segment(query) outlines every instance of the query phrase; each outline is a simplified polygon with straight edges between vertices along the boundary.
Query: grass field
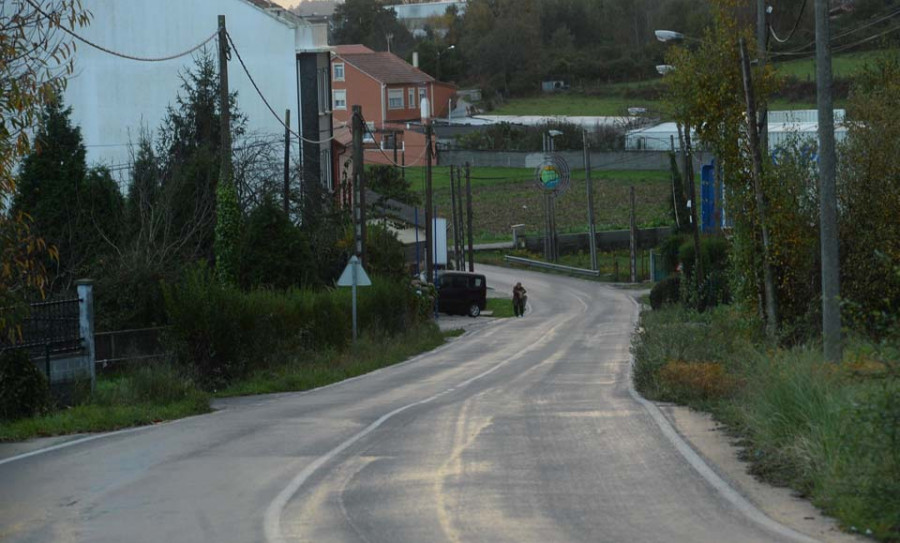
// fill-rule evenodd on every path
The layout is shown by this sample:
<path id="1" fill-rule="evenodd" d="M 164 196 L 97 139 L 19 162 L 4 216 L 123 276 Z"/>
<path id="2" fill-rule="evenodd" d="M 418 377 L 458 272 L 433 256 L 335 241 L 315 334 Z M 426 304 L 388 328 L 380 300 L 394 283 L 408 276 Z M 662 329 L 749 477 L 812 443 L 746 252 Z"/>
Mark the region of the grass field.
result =
<path id="1" fill-rule="evenodd" d="M 525 233 L 535 234 L 543 227 L 544 199 L 533 179 L 533 170 L 525 168 L 473 168 L 471 172 L 473 196 L 473 221 L 476 243 L 510 239 L 512 224 L 525 224 Z M 626 229 L 629 219 L 629 186 L 635 186 L 637 223 L 641 227 L 665 226 L 671 224 L 670 211 L 670 176 L 666 171 L 651 171 L 593 170 L 592 175 L 594 186 L 595 217 L 598 230 Z M 560 233 L 583 232 L 588 230 L 585 175 L 583 170 L 572 170 L 569 189 L 558 198 L 556 204 L 558 229 Z M 433 168 L 434 201 L 440 216 L 449 218 L 450 202 L 449 167 Z M 424 168 L 409 168 L 406 179 L 411 182 L 412 189 L 424 195 Z"/>
<path id="2" fill-rule="evenodd" d="M 591 90 L 592 96 L 573 92 L 562 94 L 554 94 L 532 97 L 511 99 L 490 113 L 498 115 L 549 115 L 572 116 L 616 116 L 627 115 L 627 107 L 644 107 L 653 112 L 661 112 L 666 109 L 662 101 L 642 98 L 628 98 L 629 92 L 639 88 L 651 87 L 661 84 L 661 80 L 604 85 Z M 850 78 L 857 72 L 884 52 L 872 51 L 841 54 L 833 56 L 833 74 L 835 78 Z M 777 70 L 782 76 L 794 76 L 801 80 L 815 81 L 815 65 L 813 59 L 804 59 L 775 63 Z M 772 109 L 792 110 L 797 109 L 814 109 L 816 105 L 814 96 L 807 100 L 796 101 L 776 100 L 771 103 Z M 843 103 L 838 99 L 835 106 L 843 108 Z"/>
<path id="3" fill-rule="evenodd" d="M 850 78 L 868 63 L 870 63 L 884 53 L 879 51 L 865 51 L 861 52 L 849 53 L 833 56 L 832 70 L 834 78 Z M 798 60 L 775 63 L 778 73 L 783 76 L 793 76 L 799 79 L 813 81 L 815 80 L 815 64 L 813 59 Z"/>

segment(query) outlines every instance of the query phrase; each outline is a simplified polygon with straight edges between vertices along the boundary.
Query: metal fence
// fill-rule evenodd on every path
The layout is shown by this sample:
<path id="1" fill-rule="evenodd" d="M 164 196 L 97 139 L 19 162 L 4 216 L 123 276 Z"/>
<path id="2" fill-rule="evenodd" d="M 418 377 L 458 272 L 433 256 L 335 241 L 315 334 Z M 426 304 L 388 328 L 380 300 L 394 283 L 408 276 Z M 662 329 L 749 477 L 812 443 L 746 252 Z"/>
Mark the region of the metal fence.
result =
<path id="1" fill-rule="evenodd" d="M 529 266 L 541 269 L 546 269 L 579 275 L 599 277 L 600 273 L 599 271 L 573 267 L 534 260 L 506 255 L 504 258 L 506 261 Z"/>
<path id="2" fill-rule="evenodd" d="M 164 347 L 161 336 L 166 327 L 151 328 L 115 331 L 111 332 L 102 332 L 94 334 L 96 364 L 103 369 L 119 367 L 123 364 L 138 362 L 151 362 L 165 359 L 169 354 Z"/>
<path id="3" fill-rule="evenodd" d="M 21 333 L 12 341 L 7 337 L 3 337 L 0 346 L 0 351 L 18 349 L 27 350 L 33 359 L 64 353 L 79 352 L 83 347 L 80 326 L 80 300 L 77 296 L 48 301 L 31 303 L 28 315 L 21 324 Z"/>

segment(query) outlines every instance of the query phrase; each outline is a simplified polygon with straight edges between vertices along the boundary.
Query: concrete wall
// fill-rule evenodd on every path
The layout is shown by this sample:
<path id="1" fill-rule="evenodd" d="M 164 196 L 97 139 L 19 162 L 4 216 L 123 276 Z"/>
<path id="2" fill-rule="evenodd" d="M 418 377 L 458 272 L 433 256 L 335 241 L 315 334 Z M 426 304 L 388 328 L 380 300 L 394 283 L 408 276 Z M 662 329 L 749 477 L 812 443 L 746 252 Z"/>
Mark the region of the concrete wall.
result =
<path id="1" fill-rule="evenodd" d="M 438 150 L 438 165 L 443 166 L 469 164 L 474 167 L 494 167 L 533 168 L 538 166 L 543 159 L 543 153 L 488 151 Z M 669 152 L 649 151 L 624 151 L 620 152 L 591 152 L 591 170 L 669 170 Z M 583 153 L 567 151 L 559 153 L 569 165 L 570 169 L 584 169 Z M 710 153 L 696 153 L 694 157 L 695 161 L 695 171 L 699 172 L 700 164 L 710 161 Z"/>
<path id="2" fill-rule="evenodd" d="M 185 51 L 214 33 L 217 28 L 217 16 L 224 13 L 229 32 L 255 80 L 278 115 L 291 108 L 293 120 L 298 118 L 298 85 L 296 65 L 296 47 L 315 38 L 308 27 L 297 31 L 274 16 L 242 0 L 82 0 L 83 7 L 93 12 L 92 24 L 77 31 L 88 39 L 113 50 L 141 57 L 161 57 Z M 157 129 L 165 116 L 167 106 L 174 104 L 181 85 L 179 74 L 193 67 L 191 56 L 163 62 L 145 63 L 115 57 L 78 42 L 73 78 L 69 79 L 65 100 L 73 109 L 73 121 L 81 127 L 87 149 L 88 161 L 122 165 L 129 160 L 129 143 L 137 140 L 142 128 Z M 229 66 L 230 89 L 238 92 L 238 106 L 248 119 L 248 131 L 269 135 L 283 135 L 283 129 L 258 96 L 233 54 Z M 217 60 L 217 44 L 215 40 L 207 44 L 207 50 Z"/>

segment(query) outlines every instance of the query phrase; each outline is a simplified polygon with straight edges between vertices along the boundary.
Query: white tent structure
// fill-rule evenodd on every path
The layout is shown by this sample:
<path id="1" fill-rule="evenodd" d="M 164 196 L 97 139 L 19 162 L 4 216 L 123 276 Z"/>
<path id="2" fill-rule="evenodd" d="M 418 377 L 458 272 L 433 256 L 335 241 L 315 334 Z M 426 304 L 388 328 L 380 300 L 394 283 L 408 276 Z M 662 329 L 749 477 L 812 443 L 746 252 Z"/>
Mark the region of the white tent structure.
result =
<path id="1" fill-rule="evenodd" d="M 793 110 L 791 111 L 771 111 L 768 118 L 769 146 L 770 150 L 774 150 L 796 138 L 814 140 L 818 138 L 818 115 L 817 110 Z M 626 150 L 635 150 L 666 151 L 672 150 L 681 151 L 680 147 L 676 122 L 667 122 L 650 127 L 627 131 L 626 137 Z M 838 142 L 846 137 L 846 127 L 842 125 L 845 113 L 844 109 L 834 111 L 835 125 L 835 137 Z M 697 136 L 692 130 L 692 141 L 697 142 Z"/>

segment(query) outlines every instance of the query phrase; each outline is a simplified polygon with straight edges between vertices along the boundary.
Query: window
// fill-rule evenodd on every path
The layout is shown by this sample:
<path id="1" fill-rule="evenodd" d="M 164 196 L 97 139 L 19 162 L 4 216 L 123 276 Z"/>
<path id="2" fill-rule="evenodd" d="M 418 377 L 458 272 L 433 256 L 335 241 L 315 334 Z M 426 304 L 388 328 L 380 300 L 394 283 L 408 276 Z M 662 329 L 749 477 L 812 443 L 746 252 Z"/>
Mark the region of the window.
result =
<path id="1" fill-rule="evenodd" d="M 408 102 L 407 107 L 411 109 L 416 108 L 416 95 L 415 88 L 411 87 L 407 91 Z"/>
<path id="2" fill-rule="evenodd" d="M 327 68 L 321 68 L 317 70 L 318 110 L 319 114 L 324 114 L 330 111 L 328 101 L 330 86 L 330 82 L 328 78 L 328 69 Z"/>
<path id="3" fill-rule="evenodd" d="M 333 90 L 333 106 L 335 110 L 346 110 L 347 108 L 346 90 Z"/>
<path id="4" fill-rule="evenodd" d="M 333 81 L 345 81 L 344 65 L 343 63 L 334 63 L 333 68 Z"/>
<path id="5" fill-rule="evenodd" d="M 403 109 L 404 105 L 403 100 L 403 89 L 388 89 L 388 109 Z"/>

